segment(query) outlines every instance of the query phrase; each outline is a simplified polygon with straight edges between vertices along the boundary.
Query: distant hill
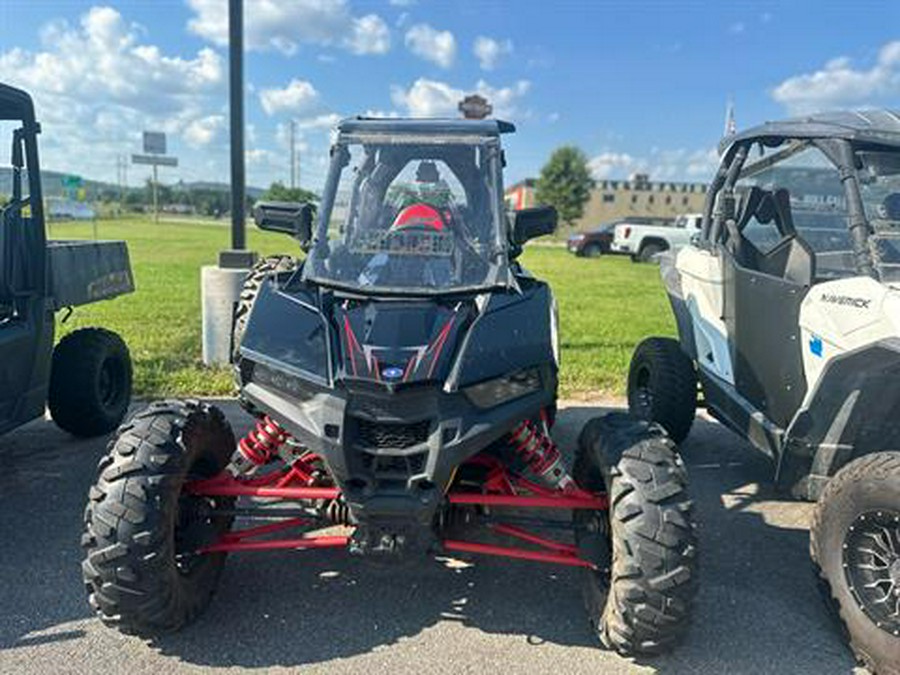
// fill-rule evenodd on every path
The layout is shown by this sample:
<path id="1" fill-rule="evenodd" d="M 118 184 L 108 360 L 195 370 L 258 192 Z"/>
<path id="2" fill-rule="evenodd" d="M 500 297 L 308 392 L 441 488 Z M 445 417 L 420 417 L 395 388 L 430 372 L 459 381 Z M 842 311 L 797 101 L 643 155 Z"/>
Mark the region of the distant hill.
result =
<path id="1" fill-rule="evenodd" d="M 63 178 L 70 174 L 49 170 L 42 170 L 42 184 L 45 197 L 59 197 L 64 196 Z M 203 181 L 181 182 L 175 183 L 161 183 L 175 189 L 183 189 L 189 191 L 195 191 L 204 190 L 220 192 L 230 192 L 230 186 L 226 183 Z M 84 178 L 82 185 L 86 192 L 86 197 L 88 201 L 96 199 L 102 191 L 118 191 L 118 186 L 111 183 Z M 0 166 L 0 195 L 7 195 L 11 193 L 12 179 L 12 168 Z M 246 190 L 248 196 L 252 199 L 258 199 L 266 190 L 262 188 L 248 186 Z M 143 185 L 139 186 L 132 185 L 128 188 L 130 191 L 143 189 Z"/>

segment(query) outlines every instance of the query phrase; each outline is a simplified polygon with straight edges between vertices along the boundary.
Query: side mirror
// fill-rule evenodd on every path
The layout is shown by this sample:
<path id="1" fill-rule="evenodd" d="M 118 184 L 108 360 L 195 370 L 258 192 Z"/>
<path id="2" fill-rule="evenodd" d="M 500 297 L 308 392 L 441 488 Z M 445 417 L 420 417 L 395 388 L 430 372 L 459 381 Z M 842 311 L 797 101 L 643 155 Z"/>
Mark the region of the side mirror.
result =
<path id="1" fill-rule="evenodd" d="M 257 226 L 263 230 L 288 234 L 295 238 L 305 247 L 312 240 L 312 229 L 315 210 L 314 206 L 308 203 L 283 202 L 271 201 L 260 201 L 255 204 L 253 210 L 254 219 Z"/>
<path id="2" fill-rule="evenodd" d="M 557 227 L 558 217 L 556 209 L 551 206 L 539 206 L 515 211 L 512 215 L 511 240 L 515 246 L 521 246 L 531 239 L 554 233 Z"/>

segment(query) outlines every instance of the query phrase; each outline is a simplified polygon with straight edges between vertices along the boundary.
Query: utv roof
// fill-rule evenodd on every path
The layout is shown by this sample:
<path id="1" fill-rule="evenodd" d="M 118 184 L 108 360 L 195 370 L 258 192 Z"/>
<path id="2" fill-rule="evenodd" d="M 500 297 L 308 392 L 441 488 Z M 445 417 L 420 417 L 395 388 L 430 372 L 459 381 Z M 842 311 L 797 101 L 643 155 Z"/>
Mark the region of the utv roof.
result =
<path id="1" fill-rule="evenodd" d="M 340 121 L 337 128 L 339 133 L 377 133 L 426 135 L 495 136 L 516 131 L 512 123 L 493 119 L 475 120 L 453 119 L 374 118 L 366 117 L 353 117 Z"/>
<path id="2" fill-rule="evenodd" d="M 900 112 L 882 109 L 859 111 L 846 111 L 822 113 L 779 121 L 770 121 L 722 139 L 719 146 L 720 154 L 737 142 L 764 138 L 779 139 L 788 138 L 801 139 L 824 138 L 843 138 L 848 140 L 893 145 L 900 145 Z"/>
<path id="3" fill-rule="evenodd" d="M 0 83 L 0 120 L 20 120 L 32 123 L 34 122 L 34 109 L 32 100 L 29 94 L 19 89 Z"/>

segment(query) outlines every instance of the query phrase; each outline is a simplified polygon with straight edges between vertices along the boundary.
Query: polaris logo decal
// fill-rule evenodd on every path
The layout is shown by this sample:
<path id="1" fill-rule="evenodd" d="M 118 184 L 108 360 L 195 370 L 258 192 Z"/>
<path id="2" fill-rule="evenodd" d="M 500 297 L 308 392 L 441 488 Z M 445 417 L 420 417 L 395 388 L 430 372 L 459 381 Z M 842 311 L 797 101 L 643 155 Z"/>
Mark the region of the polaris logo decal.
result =
<path id="1" fill-rule="evenodd" d="M 381 372 L 381 374 L 384 380 L 389 381 L 394 381 L 398 380 L 402 378 L 404 374 L 404 370 L 402 368 L 394 366 L 384 368 Z"/>
<path id="2" fill-rule="evenodd" d="M 820 300 L 827 303 L 853 307 L 860 309 L 868 309 L 871 303 L 871 299 L 855 297 L 843 295 L 836 295 L 827 293 L 823 293 Z"/>

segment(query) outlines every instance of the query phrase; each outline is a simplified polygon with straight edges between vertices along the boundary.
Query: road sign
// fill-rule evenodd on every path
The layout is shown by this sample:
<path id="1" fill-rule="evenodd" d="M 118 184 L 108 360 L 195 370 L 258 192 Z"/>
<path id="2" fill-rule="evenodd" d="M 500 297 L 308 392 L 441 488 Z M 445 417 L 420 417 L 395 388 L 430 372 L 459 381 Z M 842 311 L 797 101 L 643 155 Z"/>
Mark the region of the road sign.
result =
<path id="1" fill-rule="evenodd" d="M 165 155 L 166 153 L 166 134 L 162 132 L 143 131 L 143 153 Z"/>
<path id="2" fill-rule="evenodd" d="M 65 175 L 61 177 L 62 187 L 70 189 L 77 188 L 82 186 L 83 180 L 81 176 L 75 175 Z"/>
<path id="3" fill-rule="evenodd" d="M 139 164 L 178 167 L 178 160 L 176 157 L 172 157 L 156 155 L 152 155 L 132 154 L 132 163 Z"/>
<path id="4" fill-rule="evenodd" d="M 473 119 L 475 120 L 487 118 L 493 111 L 492 107 L 485 98 L 477 94 L 473 94 L 465 97 L 458 105 L 458 110 L 463 113 L 464 119 Z"/>

